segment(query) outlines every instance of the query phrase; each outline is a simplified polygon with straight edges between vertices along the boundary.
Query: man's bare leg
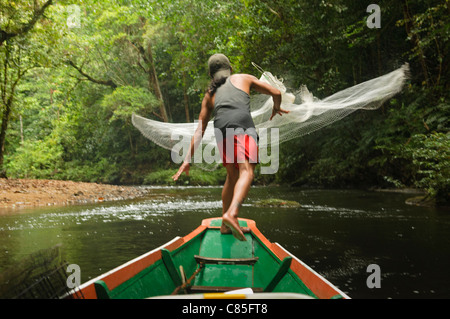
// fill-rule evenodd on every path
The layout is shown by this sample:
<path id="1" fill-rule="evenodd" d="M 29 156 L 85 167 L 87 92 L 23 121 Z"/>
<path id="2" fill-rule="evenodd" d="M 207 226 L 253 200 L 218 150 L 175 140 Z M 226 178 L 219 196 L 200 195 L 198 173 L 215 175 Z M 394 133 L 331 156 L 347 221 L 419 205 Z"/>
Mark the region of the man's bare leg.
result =
<path id="1" fill-rule="evenodd" d="M 230 204 L 228 208 L 223 215 L 223 223 L 230 228 L 234 236 L 238 239 L 242 241 L 246 240 L 244 235 L 240 227 L 238 222 L 238 218 L 239 210 L 250 189 L 254 176 L 254 171 L 256 164 L 250 163 L 247 160 L 243 163 L 238 163 L 239 167 L 239 177 L 235 184 L 233 192 L 233 196 Z"/>
<path id="2" fill-rule="evenodd" d="M 222 204 L 223 210 L 222 214 L 224 215 L 226 213 L 230 206 L 233 198 L 234 190 L 237 181 L 239 177 L 239 171 L 233 163 L 226 165 L 227 172 L 227 176 L 222 192 Z M 232 232 L 230 228 L 223 223 L 222 224 L 220 230 L 222 234 L 231 234 Z M 244 233 L 249 233 L 250 229 L 245 227 L 241 227 L 241 231 Z"/>
<path id="3" fill-rule="evenodd" d="M 239 170 L 235 167 L 233 163 L 226 165 L 227 173 L 226 181 L 225 181 L 222 192 L 222 204 L 223 210 L 222 214 L 224 215 L 229 208 L 233 198 L 234 191 L 235 185 L 239 177 Z M 228 234 L 232 232 L 223 222 L 220 230 L 222 234 Z"/>

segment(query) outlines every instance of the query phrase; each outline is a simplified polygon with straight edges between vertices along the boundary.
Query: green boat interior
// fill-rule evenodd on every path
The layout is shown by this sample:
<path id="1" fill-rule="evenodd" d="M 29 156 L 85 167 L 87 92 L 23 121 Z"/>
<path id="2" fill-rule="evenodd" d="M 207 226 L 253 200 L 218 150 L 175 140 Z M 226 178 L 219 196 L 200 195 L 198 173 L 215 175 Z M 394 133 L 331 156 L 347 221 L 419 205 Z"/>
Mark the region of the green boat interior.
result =
<path id="1" fill-rule="evenodd" d="M 211 220 L 209 227 L 186 243 L 172 251 L 161 249 L 162 258 L 112 290 L 108 288 L 104 281 L 98 280 L 94 283 L 97 297 L 101 299 L 122 298 L 146 298 L 164 295 L 181 295 L 207 293 L 219 293 L 246 288 L 251 288 L 252 293 L 292 293 L 305 295 L 316 298 L 314 294 L 290 268 L 292 257 L 287 257 L 280 261 L 265 245 L 259 238 L 252 233 L 245 233 L 246 241 L 238 241 L 231 235 L 224 235 L 220 233 L 221 219 Z M 240 226 L 247 227 L 247 221 L 240 220 Z"/>

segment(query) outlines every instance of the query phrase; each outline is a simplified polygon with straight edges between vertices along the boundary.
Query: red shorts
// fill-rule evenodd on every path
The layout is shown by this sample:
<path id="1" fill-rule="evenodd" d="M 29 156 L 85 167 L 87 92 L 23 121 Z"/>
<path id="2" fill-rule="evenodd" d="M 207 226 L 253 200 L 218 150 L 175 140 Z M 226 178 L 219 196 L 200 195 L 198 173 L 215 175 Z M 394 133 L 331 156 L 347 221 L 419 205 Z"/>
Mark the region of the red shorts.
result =
<path id="1" fill-rule="evenodd" d="M 238 135 L 234 135 L 233 144 L 225 138 L 222 142 L 218 143 L 218 148 L 223 162 L 223 166 L 234 163 L 235 167 L 239 169 L 238 163 L 244 163 L 246 159 L 250 163 L 258 163 L 258 147 L 256 142 L 253 137 L 245 134 L 240 134 Z M 227 149 L 231 151 L 227 152 Z"/>

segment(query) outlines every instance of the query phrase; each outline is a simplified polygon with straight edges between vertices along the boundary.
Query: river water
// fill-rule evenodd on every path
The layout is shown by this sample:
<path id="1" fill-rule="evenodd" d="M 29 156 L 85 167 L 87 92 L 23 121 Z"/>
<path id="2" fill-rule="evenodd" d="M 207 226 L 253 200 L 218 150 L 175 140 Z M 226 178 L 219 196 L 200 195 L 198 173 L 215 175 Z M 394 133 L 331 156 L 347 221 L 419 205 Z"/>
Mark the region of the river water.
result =
<path id="1" fill-rule="evenodd" d="M 283 187 L 253 187 L 241 210 L 240 217 L 254 219 L 259 229 L 269 240 L 280 244 L 353 298 L 450 298 L 450 214 L 449 210 L 409 206 L 404 203 L 409 196 L 404 194 L 353 190 L 311 190 Z M 67 262 L 80 265 L 82 283 L 163 244 L 177 236 L 184 236 L 200 225 L 202 219 L 221 215 L 221 187 L 153 187 L 148 198 L 137 200 L 62 207 L 52 207 L 12 211 L 0 211 L 0 270 L 15 263 L 32 252 L 61 244 Z M 275 198 L 298 201 L 302 206 L 294 208 L 260 208 L 253 205 L 257 200 Z M 373 273 L 367 269 L 372 263 L 379 266 L 381 277 L 381 288 L 368 288 L 367 280 Z"/>

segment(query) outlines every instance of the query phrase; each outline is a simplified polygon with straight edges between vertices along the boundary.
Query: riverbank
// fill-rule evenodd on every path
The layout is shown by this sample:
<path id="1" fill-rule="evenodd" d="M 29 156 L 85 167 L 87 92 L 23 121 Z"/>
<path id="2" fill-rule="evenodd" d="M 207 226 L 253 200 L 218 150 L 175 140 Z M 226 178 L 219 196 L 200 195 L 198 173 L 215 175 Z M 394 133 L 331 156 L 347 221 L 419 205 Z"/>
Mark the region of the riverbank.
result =
<path id="1" fill-rule="evenodd" d="M 130 199 L 142 197 L 149 193 L 149 189 L 131 186 L 121 186 L 101 184 L 69 181 L 51 180 L 21 179 L 2 179 L 0 181 L 0 208 L 15 208 L 72 204 Z"/>

